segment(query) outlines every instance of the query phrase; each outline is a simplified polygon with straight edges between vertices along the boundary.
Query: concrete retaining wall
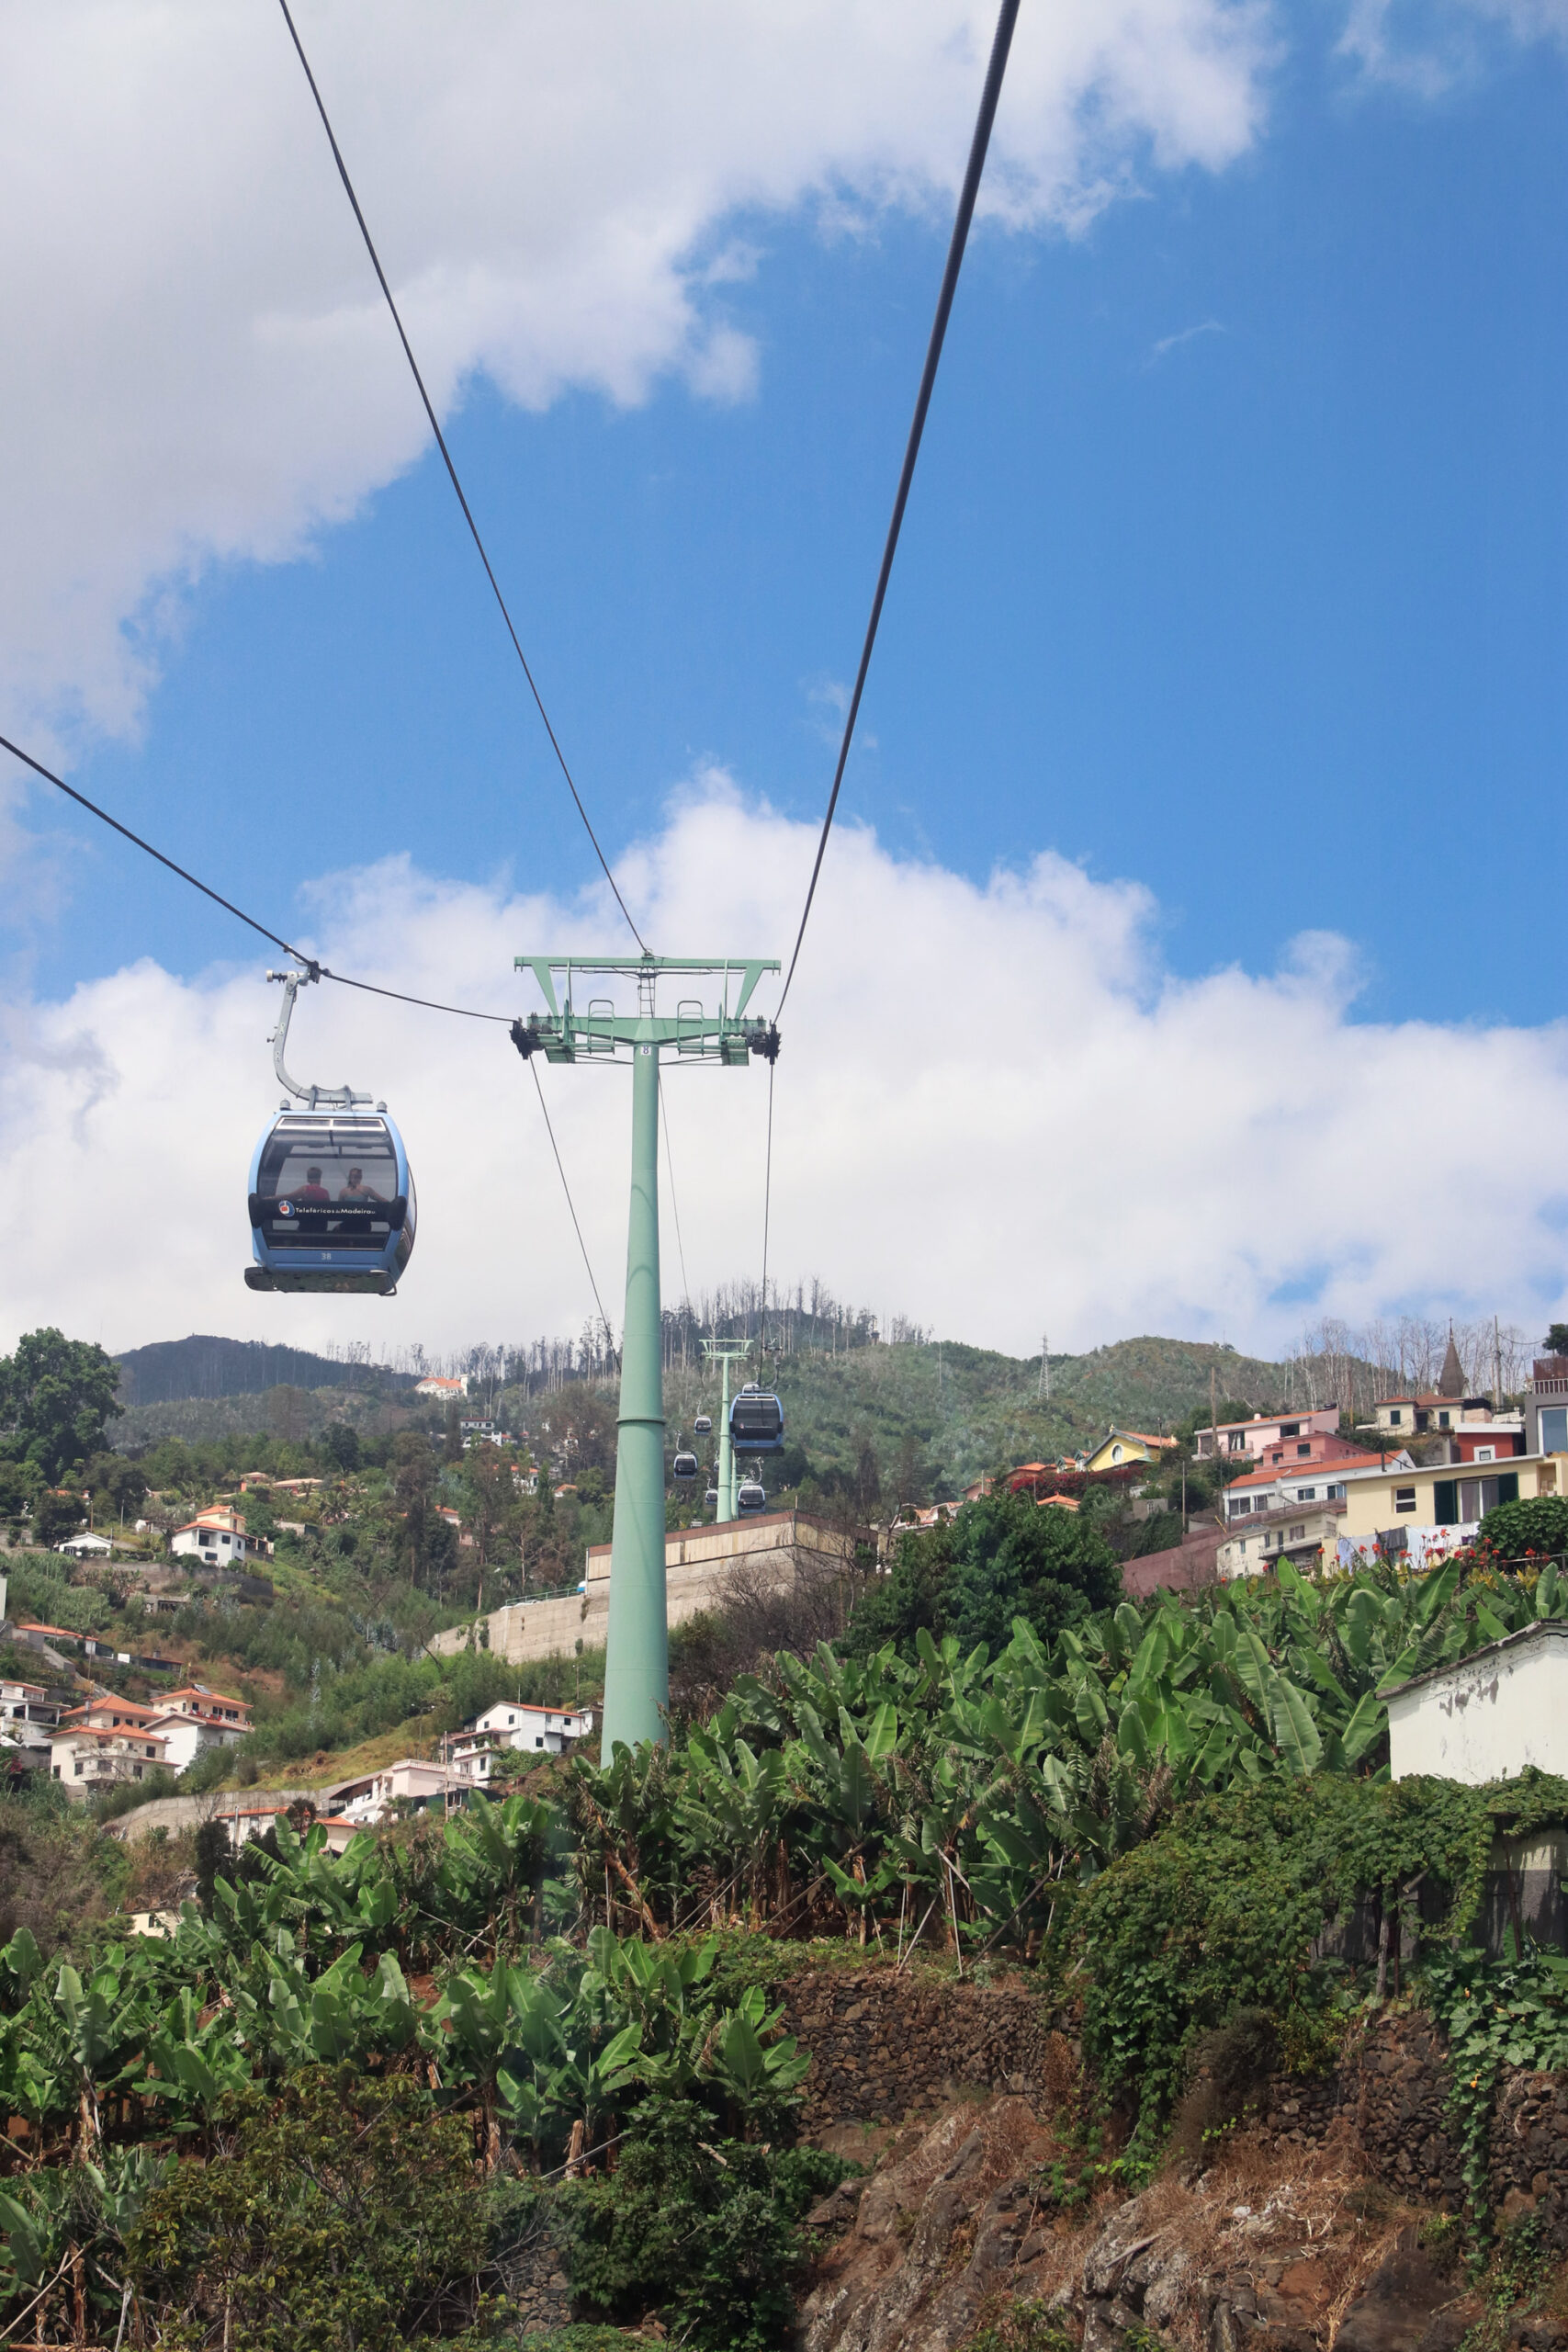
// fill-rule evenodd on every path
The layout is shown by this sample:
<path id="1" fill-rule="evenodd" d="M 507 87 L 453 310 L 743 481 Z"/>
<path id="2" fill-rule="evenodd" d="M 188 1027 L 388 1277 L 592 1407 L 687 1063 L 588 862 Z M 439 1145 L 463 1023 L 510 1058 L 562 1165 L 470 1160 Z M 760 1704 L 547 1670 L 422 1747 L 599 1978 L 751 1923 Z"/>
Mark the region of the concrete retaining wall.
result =
<path id="1" fill-rule="evenodd" d="M 667 1614 L 671 1626 L 724 1604 L 731 1577 L 741 1571 L 779 1593 L 791 1591 L 803 1566 L 833 1566 L 852 1555 L 852 1540 L 825 1523 L 798 1513 L 778 1513 L 673 1532 L 666 1538 Z M 604 1646 L 608 1627 L 610 1546 L 593 1546 L 586 1555 L 585 1590 L 572 1595 L 509 1604 L 468 1626 L 453 1628 L 435 1635 L 427 1646 L 433 1656 L 453 1655 L 476 1643 L 510 1663 L 573 1653 L 580 1640 L 585 1649 Z"/>
<path id="2" fill-rule="evenodd" d="M 135 1842 L 161 1826 L 172 1833 L 197 1826 L 213 1816 L 267 1808 L 282 1809 L 312 1793 L 297 1787 L 284 1790 L 231 1789 L 211 1794 L 165 1797 L 152 1800 L 123 1815 L 108 1825 L 111 1834 L 124 1841 Z"/>

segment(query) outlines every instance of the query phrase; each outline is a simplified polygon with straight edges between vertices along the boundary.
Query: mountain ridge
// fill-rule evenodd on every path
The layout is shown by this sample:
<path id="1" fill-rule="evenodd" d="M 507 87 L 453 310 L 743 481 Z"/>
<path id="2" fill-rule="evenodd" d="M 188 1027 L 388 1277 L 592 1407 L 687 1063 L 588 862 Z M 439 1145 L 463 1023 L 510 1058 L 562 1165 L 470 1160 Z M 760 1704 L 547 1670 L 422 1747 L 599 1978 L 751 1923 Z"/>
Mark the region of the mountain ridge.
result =
<path id="1" fill-rule="evenodd" d="M 959 1341 L 901 1340 L 837 1351 L 806 1350 L 755 1358 L 747 1372 L 777 1388 L 785 1410 L 790 1451 L 808 1457 L 813 1475 L 853 1478 L 868 1448 L 882 1472 L 904 1485 L 962 1487 L 1007 1464 L 1057 1455 L 1098 1440 L 1111 1424 L 1162 1433 L 1216 1396 L 1259 1408 L 1292 1401 L 1300 1373 L 1289 1365 L 1245 1356 L 1227 1345 L 1145 1334 L 1049 1360 L 1050 1396 L 1043 1396 L 1039 1356 L 1021 1359 Z M 266 1428 L 275 1415 L 272 1395 L 282 1384 L 297 1388 L 302 1428 L 315 1429 L 338 1417 L 361 1420 L 373 1401 L 407 1408 L 415 1376 L 371 1365 L 344 1365 L 315 1353 L 195 1335 L 186 1341 L 153 1343 L 116 1360 L 134 1368 L 134 1390 L 114 1435 L 123 1448 L 177 1434 L 195 1441 Z M 677 1358 L 664 1370 L 665 1408 L 671 1441 L 690 1433 L 698 1411 L 718 1416 L 718 1385 L 711 1370 Z M 506 1427 L 529 1428 L 541 1408 L 542 1394 L 515 1385 L 499 1390 L 493 1409 Z M 587 1384 L 612 1397 L 617 1385 L 612 1377 Z"/>

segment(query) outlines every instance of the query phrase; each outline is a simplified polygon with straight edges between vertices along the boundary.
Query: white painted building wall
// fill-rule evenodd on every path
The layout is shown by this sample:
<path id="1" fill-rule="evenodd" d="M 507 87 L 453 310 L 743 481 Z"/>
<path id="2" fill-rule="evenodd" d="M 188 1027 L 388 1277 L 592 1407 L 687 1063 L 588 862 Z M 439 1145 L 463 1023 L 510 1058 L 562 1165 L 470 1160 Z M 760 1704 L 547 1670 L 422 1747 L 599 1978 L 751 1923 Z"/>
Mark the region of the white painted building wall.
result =
<path id="1" fill-rule="evenodd" d="M 165 1762 L 171 1770 L 180 1773 L 211 1747 L 234 1746 L 243 1735 L 237 1728 L 211 1724 L 179 1710 L 158 1715 L 151 1728 L 165 1742 Z"/>
<path id="2" fill-rule="evenodd" d="M 1568 1777 L 1568 1622 L 1548 1620 L 1403 1686 L 1388 1695 L 1392 1779 L 1430 1775 L 1475 1786 L 1515 1776 L 1529 1766 Z"/>

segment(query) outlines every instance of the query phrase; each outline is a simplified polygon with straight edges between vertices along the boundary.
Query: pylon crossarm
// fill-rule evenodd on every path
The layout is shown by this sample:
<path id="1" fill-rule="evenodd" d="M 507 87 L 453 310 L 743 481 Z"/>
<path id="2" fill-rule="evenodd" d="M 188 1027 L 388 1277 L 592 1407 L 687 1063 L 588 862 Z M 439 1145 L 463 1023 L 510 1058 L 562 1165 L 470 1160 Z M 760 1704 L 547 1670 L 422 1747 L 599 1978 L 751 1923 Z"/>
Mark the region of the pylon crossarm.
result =
<path id="1" fill-rule="evenodd" d="M 643 1045 L 674 1047 L 677 1062 L 708 1061 L 743 1068 L 754 1052 L 776 1059 L 779 1038 L 772 1024 L 745 1012 L 761 978 L 780 969 L 777 960 L 761 958 L 595 960 L 525 956 L 515 958 L 515 968 L 532 971 L 547 1010 L 513 1025 L 513 1039 L 525 1057 L 540 1049 L 552 1063 L 572 1063 L 581 1058 L 619 1060 Z M 657 1014 L 652 1006 L 659 976 L 669 974 L 721 978 L 720 1002 L 711 1009 L 698 998 L 682 999 L 673 1013 Z M 641 1001 L 637 1012 L 623 1012 L 607 997 L 591 996 L 580 1012 L 574 981 L 579 978 L 635 978 Z"/>

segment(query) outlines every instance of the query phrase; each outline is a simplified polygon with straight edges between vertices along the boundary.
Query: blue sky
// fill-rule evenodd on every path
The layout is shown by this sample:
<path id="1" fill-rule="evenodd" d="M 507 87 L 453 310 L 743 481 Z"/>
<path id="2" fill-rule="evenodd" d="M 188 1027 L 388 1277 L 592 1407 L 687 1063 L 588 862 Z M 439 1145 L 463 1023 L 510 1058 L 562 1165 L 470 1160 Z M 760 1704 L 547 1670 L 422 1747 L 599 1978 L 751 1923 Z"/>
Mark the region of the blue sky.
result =
<path id="1" fill-rule="evenodd" d="M 1313 1316 L 1543 1318 L 1567 1308 L 1568 1035 L 1555 969 L 1564 762 L 1566 17 L 1557 0 L 1273 9 L 1244 0 L 1026 0 L 983 219 L 971 247 L 779 1078 L 773 1267 L 953 1335 L 1028 1350 L 1162 1329 L 1278 1350 Z M 788 951 L 888 513 L 990 25 L 991 0 L 705 1 L 637 6 L 301 0 L 301 23 L 548 706 L 602 835 L 665 952 Z M 0 298 L 13 322 L 0 474 L 13 539 L 0 583 L 0 724 L 272 926 L 385 985 L 511 1009 L 513 951 L 621 941 L 451 496 L 273 14 L 136 0 L 82 48 L 92 0 L 16 17 L 0 149 Z M 275 1091 L 265 1055 L 267 949 L 50 796 L 0 800 L 0 1166 L 22 1237 L 0 1311 L 99 1326 L 114 1345 L 192 1329 L 382 1339 L 392 1309 L 251 1297 L 237 1173 Z M 500 1035 L 336 993 L 313 1000 L 300 1057 L 395 1096 L 422 1174 L 421 1279 L 397 1329 L 435 1345 L 577 1328 L 586 1301 L 552 1161 Z M 732 1279 L 759 1255 L 764 1094 L 740 1083 L 672 1107 L 695 1285 Z M 555 1111 L 597 1266 L 614 1291 L 624 1238 L 624 1104 L 558 1082 Z M 159 1216 L 175 1167 L 186 1201 L 177 1250 L 127 1255 L 94 1222 L 106 1189 Z M 529 1248 L 506 1285 L 471 1238 L 516 1184 Z M 495 1137 L 478 1149 L 453 1103 L 496 1104 Z"/>
<path id="2" fill-rule="evenodd" d="M 1224 172 L 1157 173 L 1078 237 L 982 230 L 970 254 L 844 803 L 894 847 L 976 876 L 1048 848 L 1156 891 L 1173 968 L 1267 967 L 1303 927 L 1344 933 L 1365 959 L 1367 1013 L 1539 1020 L 1562 1009 L 1540 948 L 1555 935 L 1564 747 L 1564 302 L 1568 180 L 1561 53 L 1496 40 L 1437 98 L 1351 70 L 1326 12 L 1299 17 L 1257 147 Z M 530 415 L 479 383 L 457 417 L 453 443 L 558 726 L 608 845 L 644 833 L 695 761 L 712 759 L 791 815 L 818 809 L 830 772 L 833 693 L 852 673 L 945 237 L 941 220 L 886 218 L 857 236 L 754 213 L 723 224 L 755 248 L 754 273 L 721 299 L 761 351 L 756 396 L 718 404 L 667 380 L 630 410 L 585 390 Z M 574 888 L 589 861 L 433 453 L 297 562 L 221 565 L 201 582 L 132 744 L 85 741 L 73 778 L 287 930 L 299 877 L 400 846 L 433 873 Z M 244 942 L 73 818 L 38 814 L 81 842 L 67 921 L 39 936 L 36 985 L 51 994 L 143 951 L 186 973 Z"/>

